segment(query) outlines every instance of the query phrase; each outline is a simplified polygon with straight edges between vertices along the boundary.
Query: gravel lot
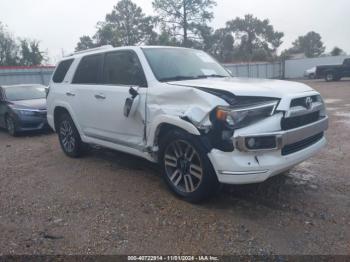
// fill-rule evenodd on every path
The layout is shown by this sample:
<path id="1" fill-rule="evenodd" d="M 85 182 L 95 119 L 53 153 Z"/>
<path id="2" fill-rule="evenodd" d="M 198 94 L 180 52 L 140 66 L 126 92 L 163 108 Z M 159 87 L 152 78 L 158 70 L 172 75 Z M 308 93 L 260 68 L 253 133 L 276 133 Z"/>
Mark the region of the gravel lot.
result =
<path id="1" fill-rule="evenodd" d="M 168 191 L 159 174 L 157 167 L 139 158 L 103 149 L 94 149 L 84 158 L 76 160 L 64 157 L 55 134 L 31 134 L 12 139 L 4 131 L 0 132 L 0 254 L 86 254 L 217 254 L 261 254 L 350 254 L 350 135 L 350 80 L 332 83 L 326 83 L 318 80 L 305 82 L 321 92 L 327 102 L 330 118 L 330 128 L 327 134 L 330 144 L 315 157 L 281 176 L 276 177 L 260 185 L 238 186 L 225 186 L 220 194 L 209 202 L 201 205 L 191 205 L 176 198 Z"/>

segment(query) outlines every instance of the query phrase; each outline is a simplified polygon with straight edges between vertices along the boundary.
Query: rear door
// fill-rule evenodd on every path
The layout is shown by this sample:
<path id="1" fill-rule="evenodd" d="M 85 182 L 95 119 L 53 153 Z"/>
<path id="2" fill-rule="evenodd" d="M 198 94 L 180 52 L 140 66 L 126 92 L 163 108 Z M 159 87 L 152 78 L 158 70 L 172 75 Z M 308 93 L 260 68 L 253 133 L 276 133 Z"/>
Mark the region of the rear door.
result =
<path id="1" fill-rule="evenodd" d="M 81 59 L 77 68 L 71 84 L 69 92 L 66 94 L 71 96 L 70 100 L 70 104 L 76 117 L 76 121 L 84 135 L 95 135 L 101 127 L 99 126 L 98 119 L 100 117 L 96 103 L 96 94 L 102 92 L 104 87 L 102 84 L 102 80 L 103 54 L 96 54 L 94 55 L 87 55 Z"/>

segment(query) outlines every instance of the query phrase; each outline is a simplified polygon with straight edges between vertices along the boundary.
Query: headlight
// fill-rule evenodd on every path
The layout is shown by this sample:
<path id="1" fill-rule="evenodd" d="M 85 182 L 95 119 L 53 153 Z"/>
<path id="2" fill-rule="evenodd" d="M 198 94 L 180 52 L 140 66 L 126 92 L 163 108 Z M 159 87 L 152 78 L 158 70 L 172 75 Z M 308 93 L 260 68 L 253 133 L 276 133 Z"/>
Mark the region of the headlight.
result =
<path id="1" fill-rule="evenodd" d="M 226 107 L 218 107 L 215 112 L 216 120 L 221 122 L 225 124 L 228 128 L 232 129 L 236 129 L 244 127 L 270 116 L 273 115 L 278 104 L 278 101 L 269 102 L 257 104 L 255 105 L 238 108 Z"/>
<path id="2" fill-rule="evenodd" d="M 35 115 L 35 111 L 31 110 L 22 109 L 18 109 L 14 108 L 15 111 L 20 114 L 24 116 L 31 116 Z"/>

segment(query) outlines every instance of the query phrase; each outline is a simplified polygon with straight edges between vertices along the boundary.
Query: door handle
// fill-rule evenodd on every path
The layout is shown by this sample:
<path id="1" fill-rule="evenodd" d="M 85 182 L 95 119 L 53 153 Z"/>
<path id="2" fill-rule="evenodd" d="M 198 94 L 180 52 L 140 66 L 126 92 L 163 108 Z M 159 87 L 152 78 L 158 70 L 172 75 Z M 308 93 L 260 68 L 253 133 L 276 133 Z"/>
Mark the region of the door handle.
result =
<path id="1" fill-rule="evenodd" d="M 76 95 L 74 93 L 68 92 L 65 94 L 68 96 L 74 97 Z"/>
<path id="2" fill-rule="evenodd" d="M 96 94 L 95 97 L 97 99 L 106 99 L 106 97 L 104 95 L 100 94 Z"/>

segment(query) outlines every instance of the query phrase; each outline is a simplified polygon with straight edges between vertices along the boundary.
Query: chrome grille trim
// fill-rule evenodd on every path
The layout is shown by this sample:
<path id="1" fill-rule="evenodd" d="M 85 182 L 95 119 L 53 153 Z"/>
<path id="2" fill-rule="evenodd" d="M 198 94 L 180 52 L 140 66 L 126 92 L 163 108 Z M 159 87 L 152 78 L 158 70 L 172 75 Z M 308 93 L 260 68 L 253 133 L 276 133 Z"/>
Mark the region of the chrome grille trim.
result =
<path id="1" fill-rule="evenodd" d="M 286 113 L 285 118 L 289 118 L 293 117 L 300 116 L 319 111 L 325 110 L 325 106 L 324 103 L 320 102 L 313 102 L 310 109 L 304 108 L 306 107 L 300 106 L 293 107 L 287 112 Z"/>

